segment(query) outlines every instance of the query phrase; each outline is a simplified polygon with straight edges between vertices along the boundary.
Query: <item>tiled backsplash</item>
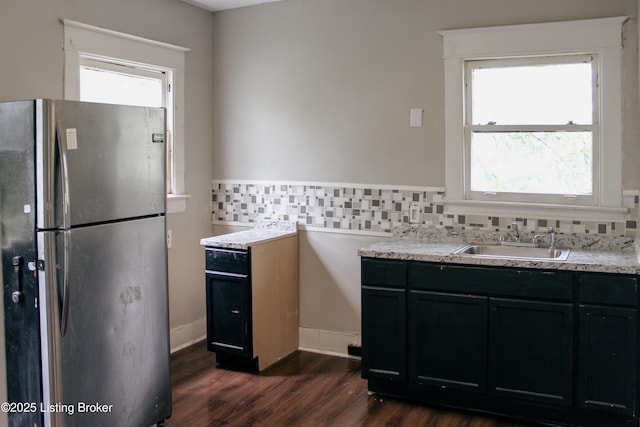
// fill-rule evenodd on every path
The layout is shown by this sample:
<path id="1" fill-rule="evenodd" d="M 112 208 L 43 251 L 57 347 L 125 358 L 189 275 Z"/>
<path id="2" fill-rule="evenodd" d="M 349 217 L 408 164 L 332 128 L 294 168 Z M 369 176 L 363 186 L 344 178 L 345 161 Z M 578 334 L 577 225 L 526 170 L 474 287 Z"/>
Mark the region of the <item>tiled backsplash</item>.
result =
<path id="1" fill-rule="evenodd" d="M 616 236 L 636 237 L 639 209 L 639 192 L 625 192 L 624 205 L 630 210 L 624 221 L 608 222 L 588 221 L 547 218 L 523 218 L 454 214 L 445 213 L 443 189 L 427 187 L 397 187 L 354 184 L 246 182 L 214 181 L 212 193 L 212 219 L 214 223 L 228 222 L 253 223 L 262 219 L 293 220 L 304 226 L 342 230 L 390 233 L 396 226 L 409 223 L 411 210 L 419 209 L 419 225 L 444 229 L 454 229 L 496 231 L 508 230 L 513 222 L 517 222 L 522 233 L 537 232 L 553 226 L 559 233 L 594 234 Z"/>

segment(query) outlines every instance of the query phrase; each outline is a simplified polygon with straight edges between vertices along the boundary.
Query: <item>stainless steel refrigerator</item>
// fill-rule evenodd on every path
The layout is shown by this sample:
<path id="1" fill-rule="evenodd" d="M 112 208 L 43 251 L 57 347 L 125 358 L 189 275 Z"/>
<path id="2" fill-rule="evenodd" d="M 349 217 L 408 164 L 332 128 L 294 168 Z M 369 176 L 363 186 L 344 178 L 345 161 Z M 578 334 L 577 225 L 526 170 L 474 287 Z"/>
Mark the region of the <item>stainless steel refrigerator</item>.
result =
<path id="1" fill-rule="evenodd" d="M 99 426 L 138 427 L 159 424 L 171 414 L 166 236 L 165 223 L 165 111 L 161 109 L 51 100 L 34 100 L 0 103 L 0 219 L 9 407 L 5 405 L 11 426 Z"/>

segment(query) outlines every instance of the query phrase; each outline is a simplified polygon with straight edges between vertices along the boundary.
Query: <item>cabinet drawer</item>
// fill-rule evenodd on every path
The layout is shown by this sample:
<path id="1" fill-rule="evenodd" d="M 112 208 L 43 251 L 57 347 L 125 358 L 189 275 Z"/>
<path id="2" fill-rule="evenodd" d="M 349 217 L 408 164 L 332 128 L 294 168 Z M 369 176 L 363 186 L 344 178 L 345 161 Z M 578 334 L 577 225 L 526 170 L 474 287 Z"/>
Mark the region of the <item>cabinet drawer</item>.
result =
<path id="1" fill-rule="evenodd" d="M 363 258 L 361 262 L 361 279 L 362 285 L 374 285 L 386 287 L 402 288 L 406 288 L 407 266 L 406 261 L 383 260 Z"/>
<path id="2" fill-rule="evenodd" d="M 206 254 L 206 271 L 216 271 L 243 274 L 249 274 L 249 251 L 219 249 L 213 249 L 207 248 L 205 252 Z"/>
<path id="3" fill-rule="evenodd" d="M 446 292 L 457 292 L 471 294 L 548 299 L 552 300 L 573 301 L 573 272 L 534 270 L 525 270 L 513 268 L 483 268 L 443 265 L 416 262 L 411 264 L 409 268 L 409 288 Z"/>
<path id="4" fill-rule="evenodd" d="M 579 280 L 579 302 L 586 303 L 604 305 L 615 305 L 637 307 L 637 278 L 630 276 L 624 276 L 600 274 L 581 274 Z"/>

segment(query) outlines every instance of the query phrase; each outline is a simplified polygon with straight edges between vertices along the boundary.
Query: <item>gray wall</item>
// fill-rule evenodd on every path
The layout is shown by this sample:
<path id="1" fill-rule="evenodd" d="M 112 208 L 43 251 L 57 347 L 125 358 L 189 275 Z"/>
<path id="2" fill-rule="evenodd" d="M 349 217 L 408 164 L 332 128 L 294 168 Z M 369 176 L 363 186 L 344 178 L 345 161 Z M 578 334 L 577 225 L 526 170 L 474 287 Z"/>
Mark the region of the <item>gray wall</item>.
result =
<path id="1" fill-rule="evenodd" d="M 213 121 L 214 179 L 226 180 L 291 181 L 424 186 L 444 187 L 444 79 L 441 38 L 438 30 L 596 18 L 627 15 L 636 18 L 637 0 L 483 0 L 286 0 L 274 3 L 214 13 Z M 360 334 L 359 261 L 356 249 L 381 238 L 309 231 L 300 234 L 300 326 L 306 329 Z M 638 71 L 636 19 L 626 25 L 624 56 L 624 189 L 640 189 L 640 154 L 638 124 Z M 409 128 L 410 108 L 424 108 L 423 128 Z M 230 230 L 216 225 L 216 234 Z"/>
<path id="2" fill-rule="evenodd" d="M 173 248 L 169 250 L 170 323 L 173 330 L 200 320 L 205 316 L 203 277 L 204 262 L 199 239 L 211 233 L 210 216 L 210 191 L 212 172 L 212 125 L 212 19 L 210 13 L 177 0 L 3 0 L 0 9 L 0 54 L 1 62 L 0 77 L 0 101 L 35 98 L 63 98 L 63 27 L 59 20 L 66 18 L 101 27 L 190 48 L 186 56 L 185 132 L 186 148 L 186 190 L 193 196 L 187 203 L 187 212 L 169 215 L 168 226 L 173 232 Z M 171 342 L 174 347 L 183 343 Z"/>
<path id="3" fill-rule="evenodd" d="M 539 1 L 511 0 L 285 0 L 280 2 L 214 13 L 214 177 L 224 179 L 268 179 L 444 186 L 444 81 L 440 30 L 473 27 L 594 18 L 636 14 L 636 0 L 543 0 Z M 625 188 L 638 188 L 637 160 L 640 156 L 637 146 L 637 73 L 635 21 L 629 25 L 634 36 L 627 37 L 625 48 L 626 65 L 632 72 L 626 82 L 632 97 L 625 102 L 628 130 L 625 146 Z M 409 110 L 415 108 L 424 108 L 423 128 L 409 128 Z"/>

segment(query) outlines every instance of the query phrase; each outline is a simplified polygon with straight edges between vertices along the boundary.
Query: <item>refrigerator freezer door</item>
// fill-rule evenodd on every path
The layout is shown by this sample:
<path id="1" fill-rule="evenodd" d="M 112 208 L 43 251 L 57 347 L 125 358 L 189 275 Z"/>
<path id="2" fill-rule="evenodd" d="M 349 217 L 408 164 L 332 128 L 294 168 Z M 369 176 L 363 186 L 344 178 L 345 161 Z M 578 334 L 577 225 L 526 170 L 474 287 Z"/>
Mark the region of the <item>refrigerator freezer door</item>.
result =
<path id="1" fill-rule="evenodd" d="M 65 231 L 43 232 L 56 234 L 56 260 L 51 268 L 57 269 L 57 280 L 47 283 L 46 343 L 42 346 L 50 354 L 43 354 L 43 359 L 51 361 L 48 379 L 44 379 L 45 403 L 62 403 L 75 410 L 52 415 L 51 426 L 148 426 L 167 418 L 171 412 L 169 361 L 167 268 L 164 216 L 85 227 Z M 61 332 L 65 308 L 68 312 L 64 336 Z M 100 405 L 82 413 L 83 404 L 92 405 Z M 65 273 L 68 278 L 68 290 L 65 298 Z"/>
<path id="2" fill-rule="evenodd" d="M 45 131 L 44 139 L 50 146 L 41 150 L 50 152 L 58 158 L 56 165 L 51 168 L 51 177 L 43 181 L 55 181 L 56 224 L 38 224 L 39 229 L 64 228 L 164 213 L 165 209 L 165 109 L 113 105 L 68 101 L 51 101 L 52 111 L 51 126 L 55 127 L 55 137 L 45 137 L 54 133 Z M 50 147 L 57 142 L 55 148 Z"/>

